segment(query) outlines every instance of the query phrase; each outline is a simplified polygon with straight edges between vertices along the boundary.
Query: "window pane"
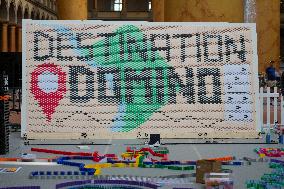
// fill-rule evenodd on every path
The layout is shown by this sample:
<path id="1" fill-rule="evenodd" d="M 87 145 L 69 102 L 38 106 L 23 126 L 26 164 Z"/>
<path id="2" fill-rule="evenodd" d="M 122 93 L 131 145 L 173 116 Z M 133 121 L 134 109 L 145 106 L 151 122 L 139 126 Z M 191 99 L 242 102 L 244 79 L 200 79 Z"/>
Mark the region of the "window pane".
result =
<path id="1" fill-rule="evenodd" d="M 114 4 L 114 11 L 121 11 L 121 4 Z"/>

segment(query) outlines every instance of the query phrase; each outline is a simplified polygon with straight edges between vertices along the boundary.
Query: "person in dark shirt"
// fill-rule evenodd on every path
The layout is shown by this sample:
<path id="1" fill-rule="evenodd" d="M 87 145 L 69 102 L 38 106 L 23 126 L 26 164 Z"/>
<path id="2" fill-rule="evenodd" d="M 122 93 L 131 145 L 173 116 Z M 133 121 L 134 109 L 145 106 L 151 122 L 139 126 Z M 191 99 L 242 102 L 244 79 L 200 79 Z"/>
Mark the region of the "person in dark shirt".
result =
<path id="1" fill-rule="evenodd" d="M 270 87 L 275 87 L 276 85 L 276 70 L 274 66 L 275 61 L 270 61 L 270 66 L 266 69 L 267 81 L 267 86 Z"/>

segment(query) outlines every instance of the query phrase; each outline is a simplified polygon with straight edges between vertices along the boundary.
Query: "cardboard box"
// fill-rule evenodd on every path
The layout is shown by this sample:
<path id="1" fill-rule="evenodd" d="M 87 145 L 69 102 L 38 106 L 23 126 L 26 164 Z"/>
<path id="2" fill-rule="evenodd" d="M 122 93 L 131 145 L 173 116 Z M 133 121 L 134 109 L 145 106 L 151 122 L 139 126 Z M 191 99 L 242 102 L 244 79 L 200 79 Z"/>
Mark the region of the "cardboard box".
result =
<path id="1" fill-rule="evenodd" d="M 218 173 L 222 171 L 221 163 L 220 161 L 212 160 L 198 160 L 196 166 L 196 183 L 200 183 L 205 184 L 205 182 L 204 177 L 205 173 L 209 173 L 211 172 Z"/>

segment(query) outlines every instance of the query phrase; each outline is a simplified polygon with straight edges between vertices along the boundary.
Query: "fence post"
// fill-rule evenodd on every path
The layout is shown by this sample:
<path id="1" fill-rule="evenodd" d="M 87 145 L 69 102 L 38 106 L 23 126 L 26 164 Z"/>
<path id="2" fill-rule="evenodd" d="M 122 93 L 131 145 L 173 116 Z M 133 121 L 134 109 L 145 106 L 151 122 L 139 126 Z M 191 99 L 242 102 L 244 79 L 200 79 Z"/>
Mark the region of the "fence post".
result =
<path id="1" fill-rule="evenodd" d="M 281 95 L 280 97 L 281 99 L 280 111 L 281 115 L 281 125 L 284 125 L 284 96 Z"/>
<path id="2" fill-rule="evenodd" d="M 267 100 L 267 113 L 266 111 L 267 115 L 267 124 L 266 124 L 268 129 L 269 129 L 270 132 L 270 87 L 267 87 L 267 98 L 266 96 Z"/>
<path id="3" fill-rule="evenodd" d="M 263 120 L 264 122 L 263 117 L 263 107 L 264 109 L 263 104 L 263 87 L 261 87 L 260 90 L 259 97 L 260 103 L 259 107 L 260 109 L 259 113 L 260 111 L 260 116 L 259 120 L 260 118 L 261 132 L 263 132 L 264 131 L 264 127 Z"/>
<path id="4" fill-rule="evenodd" d="M 273 118 L 274 122 L 273 124 L 274 124 L 278 121 L 277 114 L 277 107 L 278 103 L 277 102 L 278 96 L 274 95 L 277 94 L 278 94 L 277 91 L 277 87 L 274 87 L 274 92 L 273 90 L 274 94 L 273 93 L 274 97 L 273 95 L 274 103 L 274 120 Z"/>
<path id="5" fill-rule="evenodd" d="M 18 89 L 18 94 L 19 98 L 18 101 L 19 99 L 18 108 L 18 112 L 21 112 L 21 88 Z"/>

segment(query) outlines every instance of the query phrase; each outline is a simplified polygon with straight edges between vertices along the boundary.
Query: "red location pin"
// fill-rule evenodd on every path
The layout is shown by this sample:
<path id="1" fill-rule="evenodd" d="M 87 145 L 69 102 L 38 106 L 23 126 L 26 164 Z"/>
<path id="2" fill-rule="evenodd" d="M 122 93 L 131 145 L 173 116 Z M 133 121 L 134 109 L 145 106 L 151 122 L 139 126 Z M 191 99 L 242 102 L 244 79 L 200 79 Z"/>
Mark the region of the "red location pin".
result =
<path id="1" fill-rule="evenodd" d="M 32 72 L 31 85 L 31 91 L 35 98 L 39 103 L 39 104 L 47 118 L 47 121 L 51 122 L 51 117 L 54 112 L 55 112 L 55 108 L 59 105 L 59 102 L 63 97 L 66 92 L 66 73 L 62 71 L 62 69 L 58 66 L 57 66 L 52 63 L 46 63 L 41 65 L 40 65 Z"/>

